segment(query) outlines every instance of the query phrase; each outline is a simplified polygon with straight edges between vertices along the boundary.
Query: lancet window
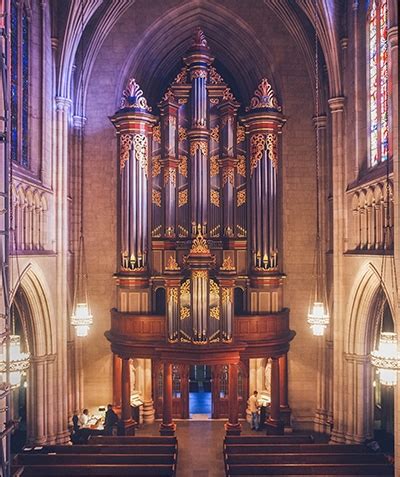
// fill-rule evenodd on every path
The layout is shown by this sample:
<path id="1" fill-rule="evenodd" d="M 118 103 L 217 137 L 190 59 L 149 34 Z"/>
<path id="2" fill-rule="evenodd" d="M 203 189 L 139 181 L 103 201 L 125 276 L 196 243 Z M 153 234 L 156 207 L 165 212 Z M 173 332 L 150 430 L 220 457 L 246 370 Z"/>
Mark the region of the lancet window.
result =
<path id="1" fill-rule="evenodd" d="M 370 166 L 374 166 L 388 159 L 389 150 L 388 131 L 388 41 L 387 35 L 388 33 L 388 9 L 387 0 L 371 0 L 368 15 L 368 74 L 369 108 L 369 162 Z"/>
<path id="2" fill-rule="evenodd" d="M 12 1 L 11 4 L 11 26 L 10 30 L 11 48 L 11 63 L 10 74 L 11 96 L 10 105 L 11 109 L 11 159 L 24 167 L 29 167 L 28 152 L 28 109 L 29 99 L 28 95 L 29 79 L 29 22 L 26 6 L 22 3 Z"/>

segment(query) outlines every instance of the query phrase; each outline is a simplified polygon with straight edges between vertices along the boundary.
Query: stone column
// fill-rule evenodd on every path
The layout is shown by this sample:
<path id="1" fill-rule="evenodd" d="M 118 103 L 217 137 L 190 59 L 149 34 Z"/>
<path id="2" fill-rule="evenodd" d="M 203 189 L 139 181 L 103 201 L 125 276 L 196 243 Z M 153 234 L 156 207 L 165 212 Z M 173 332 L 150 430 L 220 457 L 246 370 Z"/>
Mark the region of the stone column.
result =
<path id="1" fill-rule="evenodd" d="M 55 414 L 57 436 L 56 440 L 58 444 L 63 444 L 69 441 L 70 437 L 67 420 L 68 411 L 67 406 L 67 351 L 66 347 L 68 319 L 67 312 L 67 288 L 68 278 L 67 274 L 68 258 L 68 235 L 67 231 L 68 217 L 68 129 L 71 103 L 70 99 L 63 97 L 55 97 L 56 109 L 56 127 L 54 173 L 55 207 L 56 227 L 56 267 L 57 271 L 56 282 L 56 301 L 55 305 L 56 317 L 54 324 L 55 328 L 57 347 L 56 374 L 57 378 L 56 393 L 57 412 Z"/>
<path id="2" fill-rule="evenodd" d="M 130 401 L 131 390 L 130 387 L 130 371 L 129 358 L 122 358 L 121 388 L 121 431 L 122 435 L 134 435 L 134 427 L 136 423 L 133 421 L 132 417 Z"/>
<path id="3" fill-rule="evenodd" d="M 284 425 L 280 418 L 280 380 L 279 361 L 279 357 L 272 357 L 271 376 L 271 396 L 270 415 L 268 419 L 265 424 L 267 429 L 267 434 L 283 434 L 284 430 Z"/>
<path id="4" fill-rule="evenodd" d="M 152 396 L 152 366 L 151 359 L 146 358 L 144 361 L 144 378 L 143 401 L 144 401 L 143 406 L 143 421 L 145 424 L 154 422 L 155 418 L 155 413 Z"/>
<path id="5" fill-rule="evenodd" d="M 163 418 L 162 423 L 160 426 L 160 435 L 165 436 L 171 436 L 175 434 L 176 426 L 173 421 L 172 416 L 172 363 L 164 363 L 163 368 L 164 372 L 163 377 Z"/>
<path id="6" fill-rule="evenodd" d="M 228 390 L 229 408 L 229 416 L 228 421 L 225 425 L 226 435 L 240 435 L 241 431 L 241 425 L 238 420 L 238 364 L 229 364 Z"/>
<path id="7" fill-rule="evenodd" d="M 345 223 L 346 213 L 345 190 L 345 162 L 344 139 L 344 123 L 345 97 L 335 97 L 328 100 L 331 112 L 332 130 L 332 166 L 333 188 L 333 222 L 335 226 L 333 240 L 333 307 L 334 313 L 332 317 L 333 339 L 335 346 L 333 369 L 333 413 L 334 423 L 331 438 L 332 442 L 344 443 L 344 412 L 345 400 L 343 395 L 344 385 L 343 339 L 344 331 L 344 319 L 345 313 L 344 306 L 346 293 L 343 289 L 344 279 L 343 275 L 345 270 L 344 263 Z"/>
<path id="8" fill-rule="evenodd" d="M 45 420 L 48 416 L 45 416 L 46 386 L 44 379 L 45 356 L 31 358 L 31 368 L 29 371 L 29 377 L 28 381 L 31 385 L 28 389 L 29 399 L 33 404 L 33 406 L 29 408 L 27 419 L 29 433 L 28 438 L 29 445 L 42 445 L 46 443 L 46 431 Z"/>
<path id="9" fill-rule="evenodd" d="M 122 361 L 120 357 L 113 353 L 113 403 L 117 408 L 121 408 L 121 393 L 122 385 L 121 381 L 122 371 Z"/>

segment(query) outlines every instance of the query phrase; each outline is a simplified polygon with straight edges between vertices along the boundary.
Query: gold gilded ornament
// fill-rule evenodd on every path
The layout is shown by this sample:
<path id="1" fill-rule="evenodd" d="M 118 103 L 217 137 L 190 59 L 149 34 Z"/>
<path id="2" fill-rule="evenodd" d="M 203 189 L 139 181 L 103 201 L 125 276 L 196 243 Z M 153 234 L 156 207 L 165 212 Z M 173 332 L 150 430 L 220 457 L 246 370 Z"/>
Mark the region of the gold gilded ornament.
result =
<path id="1" fill-rule="evenodd" d="M 181 84 L 186 83 L 187 73 L 187 68 L 186 66 L 181 69 L 181 70 L 175 78 L 173 82 L 173 84 Z"/>
<path id="2" fill-rule="evenodd" d="M 238 155 L 237 170 L 238 174 L 243 177 L 246 177 L 246 157 L 243 155 Z"/>
<path id="3" fill-rule="evenodd" d="M 218 143 L 219 141 L 219 127 L 218 125 L 212 128 L 211 127 L 210 135 L 211 139 Z"/>
<path id="4" fill-rule="evenodd" d="M 222 187 L 227 183 L 229 182 L 233 187 L 234 183 L 234 168 L 231 166 L 227 167 L 225 167 L 223 168 L 222 179 Z"/>
<path id="5" fill-rule="evenodd" d="M 181 126 L 179 126 L 178 130 L 178 134 L 179 142 L 181 142 L 187 139 L 187 129 Z"/>
<path id="6" fill-rule="evenodd" d="M 176 168 L 172 167 L 166 167 L 164 170 L 164 185 L 166 185 L 169 183 L 174 186 L 176 185 Z"/>
<path id="7" fill-rule="evenodd" d="M 215 307 L 210 307 L 209 312 L 210 318 L 217 320 L 221 319 L 220 318 L 220 310 L 218 306 L 213 306 Z"/>
<path id="8" fill-rule="evenodd" d="M 266 144 L 265 136 L 262 134 L 254 134 L 251 138 L 251 147 L 250 170 L 250 175 L 252 175 L 255 168 L 257 167 L 258 163 L 262 158 L 263 154 L 265 150 Z"/>
<path id="9" fill-rule="evenodd" d="M 227 288 L 223 287 L 221 291 L 222 304 L 224 305 L 232 303 L 232 290 L 229 288 Z"/>
<path id="10" fill-rule="evenodd" d="M 152 109 L 147 103 L 147 101 L 143 94 L 143 92 L 140 87 L 136 82 L 134 78 L 129 79 L 125 89 L 122 94 L 120 108 L 137 108 L 145 110 L 150 112 Z"/>
<path id="11" fill-rule="evenodd" d="M 192 243 L 192 246 L 190 250 L 190 254 L 206 254 L 210 253 L 210 249 L 209 248 L 206 240 L 202 234 L 201 228 L 202 229 L 200 223 L 197 227 L 197 234 Z"/>
<path id="12" fill-rule="evenodd" d="M 161 132 L 160 125 L 157 125 L 153 127 L 153 138 L 155 142 L 160 143 L 161 143 Z"/>
<path id="13" fill-rule="evenodd" d="M 212 190 L 210 192 L 210 198 L 211 204 L 212 204 L 217 207 L 220 207 L 220 195 L 218 191 Z"/>
<path id="14" fill-rule="evenodd" d="M 235 267 L 230 256 L 227 256 L 223 261 L 221 266 L 220 269 L 222 271 L 235 271 Z"/>
<path id="15" fill-rule="evenodd" d="M 159 156 L 154 156 L 152 159 L 152 177 L 154 177 L 158 176 L 161 172 L 161 164 L 160 159 L 162 158 L 158 155 Z"/>
<path id="16" fill-rule="evenodd" d="M 129 159 L 129 154 L 132 147 L 133 141 L 132 136 L 129 134 L 122 134 L 120 137 L 120 171 L 124 168 L 126 163 Z"/>
<path id="17" fill-rule="evenodd" d="M 245 109 L 248 111 L 255 109 L 265 108 L 274 109 L 280 112 L 282 109 L 278 102 L 272 87 L 269 82 L 267 78 L 263 78 L 254 93 L 254 95 L 250 102 L 250 106 Z"/>
<path id="18" fill-rule="evenodd" d="M 219 174 L 219 161 L 218 163 L 219 156 L 217 155 L 215 155 L 210 157 L 210 176 L 213 177 Z"/>
<path id="19" fill-rule="evenodd" d="M 198 149 L 202 152 L 202 154 L 206 156 L 208 153 L 208 143 L 205 141 L 193 141 L 190 145 L 190 153 L 193 157 Z"/>
<path id="20" fill-rule="evenodd" d="M 239 207 L 246 203 L 246 189 L 243 189 L 237 192 L 237 207 Z"/>
<path id="21" fill-rule="evenodd" d="M 170 255 L 166 265 L 165 270 L 172 271 L 176 271 L 180 270 L 180 268 L 174 256 Z"/>
<path id="22" fill-rule="evenodd" d="M 237 144 L 239 144 L 245 140 L 245 127 L 240 125 L 238 125 L 237 128 Z"/>
<path id="23" fill-rule="evenodd" d="M 209 80 L 210 84 L 212 84 L 216 85 L 224 83 L 224 80 L 222 76 L 217 72 L 216 68 L 211 66 L 209 69 Z"/>
<path id="24" fill-rule="evenodd" d="M 178 289 L 176 288 L 169 288 L 168 291 L 168 302 L 172 302 L 176 304 L 177 304 L 178 300 Z"/>
<path id="25" fill-rule="evenodd" d="M 188 203 L 188 190 L 186 189 L 178 192 L 178 207 L 181 207 Z"/>
<path id="26" fill-rule="evenodd" d="M 159 207 L 161 207 L 161 192 L 154 189 L 152 191 L 152 203 Z"/>
<path id="27" fill-rule="evenodd" d="M 139 162 L 140 166 L 144 171 L 145 176 L 147 177 L 148 160 L 147 159 L 147 137 L 143 134 L 136 134 L 133 139 L 134 141 L 134 147 L 135 157 Z"/>
<path id="28" fill-rule="evenodd" d="M 182 176 L 187 177 L 188 173 L 188 161 L 187 156 L 181 155 L 179 157 L 179 163 L 178 168 L 179 172 Z"/>
<path id="29" fill-rule="evenodd" d="M 277 135 L 273 133 L 269 133 L 268 135 L 267 133 L 266 147 L 268 152 L 268 156 L 269 158 L 272 162 L 273 167 L 276 168 L 278 164 L 277 149 L 277 144 L 278 140 Z"/>

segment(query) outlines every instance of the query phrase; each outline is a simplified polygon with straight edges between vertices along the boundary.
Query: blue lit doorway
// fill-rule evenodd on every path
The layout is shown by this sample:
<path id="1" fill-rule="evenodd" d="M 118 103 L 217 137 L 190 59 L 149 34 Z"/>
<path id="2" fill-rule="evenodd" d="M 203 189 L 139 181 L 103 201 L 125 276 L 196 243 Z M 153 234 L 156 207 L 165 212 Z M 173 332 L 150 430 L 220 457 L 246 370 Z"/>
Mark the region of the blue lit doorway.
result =
<path id="1" fill-rule="evenodd" d="M 206 365 L 191 365 L 189 372 L 189 415 L 191 419 L 207 419 L 211 418 L 212 401 L 211 382 L 211 367 Z"/>

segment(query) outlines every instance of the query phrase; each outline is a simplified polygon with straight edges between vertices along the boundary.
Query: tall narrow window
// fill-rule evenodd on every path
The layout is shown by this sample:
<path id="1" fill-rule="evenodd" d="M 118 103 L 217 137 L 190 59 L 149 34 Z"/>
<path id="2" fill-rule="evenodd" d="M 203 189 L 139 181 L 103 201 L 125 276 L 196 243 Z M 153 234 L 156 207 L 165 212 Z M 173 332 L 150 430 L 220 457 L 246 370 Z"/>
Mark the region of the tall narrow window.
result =
<path id="1" fill-rule="evenodd" d="M 29 98 L 28 94 L 29 86 L 29 22 L 27 12 L 25 6 L 13 1 L 11 4 L 11 30 L 10 34 L 11 42 L 11 73 L 10 77 L 11 89 L 11 156 L 12 160 L 27 168 L 29 167 L 28 148 L 28 114 Z"/>
<path id="2" fill-rule="evenodd" d="M 388 52 L 387 29 L 387 0 L 371 0 L 368 18 L 368 41 L 369 63 L 368 76 L 369 74 L 369 134 L 370 166 L 374 166 L 379 163 L 388 159 Z"/>

